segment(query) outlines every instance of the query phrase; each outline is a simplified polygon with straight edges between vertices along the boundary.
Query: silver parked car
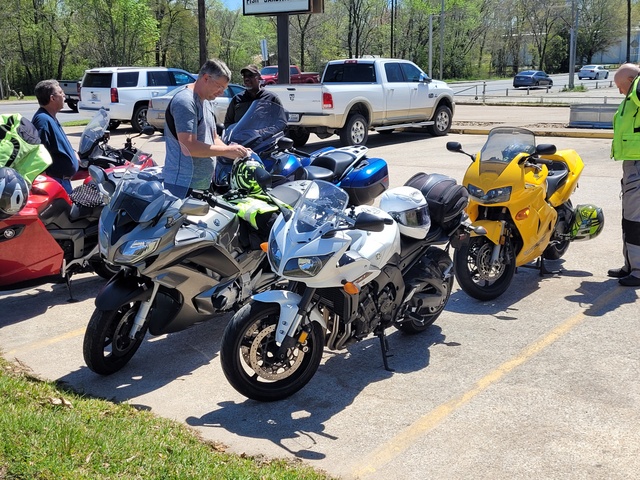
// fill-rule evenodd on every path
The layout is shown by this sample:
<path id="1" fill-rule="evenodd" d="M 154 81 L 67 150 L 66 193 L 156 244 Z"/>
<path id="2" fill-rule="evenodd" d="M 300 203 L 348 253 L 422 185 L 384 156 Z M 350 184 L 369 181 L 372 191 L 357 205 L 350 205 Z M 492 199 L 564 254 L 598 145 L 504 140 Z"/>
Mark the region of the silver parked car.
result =
<path id="1" fill-rule="evenodd" d="M 577 75 L 579 80 L 586 79 L 596 79 L 594 80 L 603 79 L 607 79 L 609 75 L 608 70 L 604 67 L 600 65 L 584 65 L 579 71 Z"/>
<path id="2" fill-rule="evenodd" d="M 173 96 L 181 89 L 175 89 L 164 95 L 152 98 L 149 102 L 149 106 L 147 114 L 147 122 L 155 128 L 162 131 L 164 130 L 165 122 L 165 115 L 166 109 Z M 216 98 L 211 102 L 213 106 L 216 123 L 223 123 L 226 112 L 231 99 L 235 95 L 245 90 L 245 87 L 237 84 L 229 84 L 222 95 Z"/>

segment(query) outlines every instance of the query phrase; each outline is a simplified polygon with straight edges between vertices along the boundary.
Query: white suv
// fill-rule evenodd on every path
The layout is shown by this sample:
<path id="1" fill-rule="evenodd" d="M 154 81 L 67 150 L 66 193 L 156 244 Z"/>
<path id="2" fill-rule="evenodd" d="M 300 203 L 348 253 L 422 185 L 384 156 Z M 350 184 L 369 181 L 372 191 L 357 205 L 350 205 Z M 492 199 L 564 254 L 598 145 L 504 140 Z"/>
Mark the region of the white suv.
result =
<path id="1" fill-rule="evenodd" d="M 147 113 L 149 100 L 154 97 L 163 95 L 179 86 L 192 83 L 196 80 L 192 74 L 180 69 L 160 67 L 108 67 L 86 70 L 81 85 L 78 109 L 82 111 L 97 111 L 101 108 L 105 108 L 109 112 L 110 118 L 110 129 L 115 129 L 122 122 L 130 122 L 135 132 L 140 132 L 147 124 Z"/>

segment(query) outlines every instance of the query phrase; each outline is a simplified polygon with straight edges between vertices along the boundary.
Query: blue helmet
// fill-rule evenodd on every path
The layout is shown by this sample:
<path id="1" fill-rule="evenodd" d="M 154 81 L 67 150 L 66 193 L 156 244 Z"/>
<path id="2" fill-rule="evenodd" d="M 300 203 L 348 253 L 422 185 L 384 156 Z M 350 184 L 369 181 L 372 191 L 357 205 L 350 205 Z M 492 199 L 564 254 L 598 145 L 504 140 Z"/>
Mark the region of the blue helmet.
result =
<path id="1" fill-rule="evenodd" d="M 535 147 L 530 145 L 520 144 L 511 144 L 505 148 L 502 152 L 503 157 L 503 161 L 510 161 L 514 159 L 518 155 L 522 153 L 526 153 L 529 155 L 535 153 Z"/>

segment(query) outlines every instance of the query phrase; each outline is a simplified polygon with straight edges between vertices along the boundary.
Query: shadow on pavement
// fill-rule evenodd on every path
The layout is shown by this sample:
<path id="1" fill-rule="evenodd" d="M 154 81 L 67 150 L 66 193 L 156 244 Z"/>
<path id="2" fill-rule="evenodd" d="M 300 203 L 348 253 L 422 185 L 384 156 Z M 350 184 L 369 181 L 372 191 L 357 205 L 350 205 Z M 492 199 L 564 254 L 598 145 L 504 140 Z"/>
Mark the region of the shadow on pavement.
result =
<path id="1" fill-rule="evenodd" d="M 200 417 L 187 417 L 186 423 L 195 427 L 222 428 L 241 437 L 258 438 L 270 441 L 297 458 L 309 460 L 325 459 L 325 453 L 314 449 L 318 437 L 339 440 L 325 431 L 325 423 L 335 415 L 349 407 L 368 385 L 376 382 L 389 380 L 395 376 L 418 371 L 429 366 L 430 347 L 437 344 L 446 344 L 440 327 L 435 325 L 420 335 L 404 335 L 398 331 L 388 336 L 391 356 L 388 362 L 395 372 L 389 372 L 383 368 L 382 358 L 378 339 L 374 337 L 352 345 L 348 350 L 337 353 L 325 351 L 324 360 L 314 377 L 304 388 L 289 398 L 276 402 L 263 403 L 248 399 L 241 403 L 226 401 L 218 402 L 218 408 Z M 373 400 L 371 408 L 381 412 L 395 402 L 402 402 L 403 398 L 392 396 Z M 300 449 L 294 449 L 286 444 L 299 445 Z M 375 401 L 381 401 L 384 405 L 376 406 Z"/>

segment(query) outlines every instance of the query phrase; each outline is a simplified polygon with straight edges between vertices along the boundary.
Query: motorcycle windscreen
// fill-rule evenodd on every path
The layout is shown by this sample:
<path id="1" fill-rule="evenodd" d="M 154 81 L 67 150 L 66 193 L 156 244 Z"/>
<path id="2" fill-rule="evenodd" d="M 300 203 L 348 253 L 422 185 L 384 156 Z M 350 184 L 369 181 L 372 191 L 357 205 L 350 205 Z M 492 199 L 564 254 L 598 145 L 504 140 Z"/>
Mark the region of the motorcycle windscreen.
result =
<path id="1" fill-rule="evenodd" d="M 101 108 L 98 112 L 88 124 L 83 131 L 79 144 L 78 154 L 80 158 L 84 158 L 90 155 L 99 142 L 103 137 L 107 129 L 109 122 L 109 115 L 105 109 Z"/>
<path id="2" fill-rule="evenodd" d="M 310 183 L 297 205 L 290 221 L 294 227 L 290 237 L 293 242 L 307 242 L 338 227 L 344 220 L 344 211 L 347 207 L 349 199 L 348 194 L 340 188 L 328 182 L 318 180 Z"/>
<path id="3" fill-rule="evenodd" d="M 535 135 L 529 130 L 523 128 L 513 127 L 497 127 L 490 130 L 487 140 L 480 153 L 480 161 L 485 162 L 500 163 L 507 164 L 520 153 L 524 153 L 531 154 L 535 153 Z"/>
<path id="4" fill-rule="evenodd" d="M 276 143 L 277 139 L 281 137 L 287 125 L 287 120 L 286 111 L 281 105 L 265 99 L 257 99 L 251 103 L 249 108 L 240 121 L 229 126 L 224 132 L 222 136 L 222 141 L 226 144 L 236 143 L 252 149 L 259 155 L 265 150 Z"/>

